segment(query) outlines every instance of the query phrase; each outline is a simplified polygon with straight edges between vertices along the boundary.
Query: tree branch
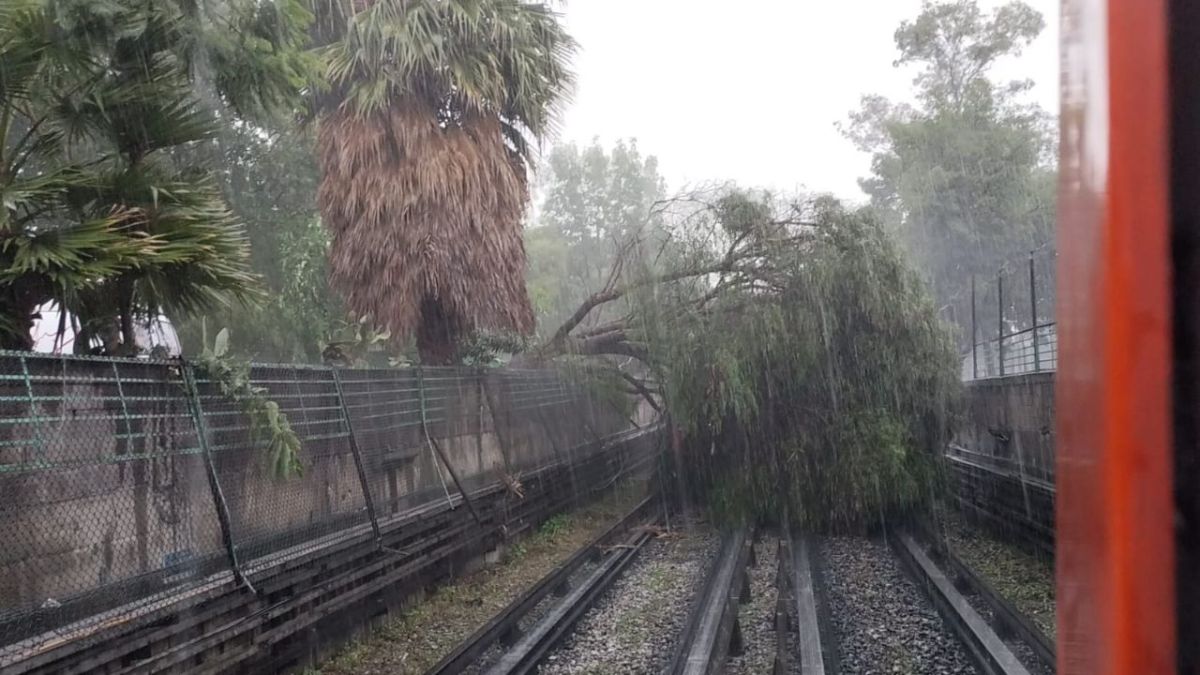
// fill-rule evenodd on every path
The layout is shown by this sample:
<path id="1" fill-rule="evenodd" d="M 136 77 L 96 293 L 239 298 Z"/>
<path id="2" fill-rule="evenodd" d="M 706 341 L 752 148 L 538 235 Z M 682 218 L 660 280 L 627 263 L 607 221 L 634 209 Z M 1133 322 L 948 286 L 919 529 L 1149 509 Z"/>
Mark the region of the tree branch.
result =
<path id="1" fill-rule="evenodd" d="M 636 393 L 642 396 L 656 412 L 661 414 L 663 411 L 661 407 L 655 400 L 651 391 L 646 387 L 644 383 L 628 373 L 622 370 L 618 370 L 619 375 L 635 389 Z"/>

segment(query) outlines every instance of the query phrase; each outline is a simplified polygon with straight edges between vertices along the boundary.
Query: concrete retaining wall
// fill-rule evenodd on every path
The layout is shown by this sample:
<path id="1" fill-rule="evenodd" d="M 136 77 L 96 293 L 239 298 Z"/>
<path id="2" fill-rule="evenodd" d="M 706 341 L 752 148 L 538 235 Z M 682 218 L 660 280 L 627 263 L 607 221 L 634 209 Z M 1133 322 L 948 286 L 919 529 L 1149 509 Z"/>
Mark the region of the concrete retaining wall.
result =
<path id="1" fill-rule="evenodd" d="M 978 380 L 966 383 L 965 406 L 953 444 L 973 453 L 992 458 L 1017 470 L 1032 478 L 1053 482 L 1055 455 L 1055 415 L 1054 372 Z"/>

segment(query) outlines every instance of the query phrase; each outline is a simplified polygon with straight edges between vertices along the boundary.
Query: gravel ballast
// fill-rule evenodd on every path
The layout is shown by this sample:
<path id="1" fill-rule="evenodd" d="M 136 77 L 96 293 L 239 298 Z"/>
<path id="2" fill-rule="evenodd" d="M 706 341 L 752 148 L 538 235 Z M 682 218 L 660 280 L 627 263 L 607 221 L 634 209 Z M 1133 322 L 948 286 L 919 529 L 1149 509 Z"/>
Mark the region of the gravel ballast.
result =
<path id="1" fill-rule="evenodd" d="M 1019 611 L 1031 620 L 1053 641 L 1056 635 L 1055 616 L 1055 588 L 1054 561 L 1047 557 L 1034 555 L 1013 544 L 996 538 L 952 512 L 943 512 L 946 542 L 960 560 L 979 576 L 995 591 L 1006 599 Z"/>
<path id="2" fill-rule="evenodd" d="M 690 610 L 718 547 L 718 539 L 709 529 L 701 527 L 690 527 L 676 530 L 649 542 L 627 571 L 586 615 L 563 645 L 547 657 L 539 672 L 548 675 L 594 675 L 618 673 L 640 674 L 658 673 L 671 659 L 676 638 L 686 622 Z"/>
<path id="3" fill-rule="evenodd" d="M 612 494 L 594 503 L 550 519 L 534 534 L 513 546 L 502 563 L 479 571 L 437 589 L 426 598 L 368 636 L 347 646 L 310 673 L 315 675 L 416 675 L 423 673 L 526 589 L 534 584 L 561 562 L 628 512 L 644 493 L 640 483 L 617 487 Z"/>
<path id="4" fill-rule="evenodd" d="M 748 570 L 750 581 L 750 599 L 739 606 L 739 621 L 744 649 L 740 656 L 731 656 L 728 660 L 725 672 L 729 675 L 756 675 L 770 672 L 774 664 L 776 648 L 775 613 L 778 596 L 777 588 L 778 554 L 779 538 L 772 536 L 763 536 L 754 545 L 756 565 Z"/>
<path id="5" fill-rule="evenodd" d="M 874 675 L 895 673 L 905 675 L 954 675 L 976 673 L 963 650 L 930 603 L 903 573 L 895 556 L 884 541 L 859 537 L 831 537 L 820 543 L 818 559 L 822 566 L 832 623 L 843 675 Z"/>

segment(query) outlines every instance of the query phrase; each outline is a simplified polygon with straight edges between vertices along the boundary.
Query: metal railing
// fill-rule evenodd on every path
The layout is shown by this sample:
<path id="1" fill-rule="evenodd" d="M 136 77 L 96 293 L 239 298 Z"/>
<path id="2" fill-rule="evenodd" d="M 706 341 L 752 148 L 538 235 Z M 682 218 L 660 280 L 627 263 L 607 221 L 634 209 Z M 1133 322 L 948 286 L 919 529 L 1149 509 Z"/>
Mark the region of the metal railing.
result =
<path id="1" fill-rule="evenodd" d="M 0 352 L 0 569 L 0 655 L 10 643 L 100 614 L 168 604 L 180 592 L 197 588 L 216 572 L 232 573 L 239 581 L 284 553 L 295 555 L 352 529 L 373 528 L 378 541 L 379 522 L 432 499 L 460 499 L 459 478 L 468 491 L 499 478 L 497 471 L 518 473 L 552 460 L 570 461 L 573 450 L 628 428 L 627 416 L 553 370 L 437 368 L 411 369 L 355 369 L 255 364 L 250 378 L 285 415 L 301 441 L 302 475 L 281 477 L 268 465 L 266 444 L 240 406 L 190 363 Z M 546 456 L 547 445 L 562 457 Z"/>
<path id="2" fill-rule="evenodd" d="M 991 277 L 972 276 L 969 288 L 943 307 L 950 321 L 960 327 L 960 347 L 963 381 L 1057 370 L 1058 349 L 1055 310 L 1056 251 L 1053 247 L 1044 246 L 1031 252 L 1027 258 L 1005 264 Z"/>

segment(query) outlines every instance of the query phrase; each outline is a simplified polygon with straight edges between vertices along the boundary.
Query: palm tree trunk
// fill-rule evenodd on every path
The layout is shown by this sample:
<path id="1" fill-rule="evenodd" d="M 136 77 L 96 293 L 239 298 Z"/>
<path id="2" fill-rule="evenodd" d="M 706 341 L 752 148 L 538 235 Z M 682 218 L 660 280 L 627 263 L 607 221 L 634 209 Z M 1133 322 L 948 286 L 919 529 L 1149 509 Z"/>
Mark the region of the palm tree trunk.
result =
<path id="1" fill-rule="evenodd" d="M 39 306 L 49 298 L 49 293 L 40 282 L 24 283 L 19 278 L 0 293 L 0 316 L 7 325 L 7 330 L 0 330 L 0 349 L 31 351 L 34 347 L 32 332 L 34 316 Z"/>
<path id="2" fill-rule="evenodd" d="M 420 322 L 416 332 L 416 344 L 421 363 L 427 365 L 452 365 L 457 361 L 458 345 L 464 333 L 456 320 L 448 315 L 438 300 L 426 297 L 421 304 Z"/>
<path id="3" fill-rule="evenodd" d="M 117 290 L 120 295 L 119 302 L 119 313 L 121 340 L 122 344 L 120 351 L 125 355 L 135 355 L 138 350 L 134 320 L 134 309 L 133 296 L 134 290 L 132 280 L 122 279 Z"/>

